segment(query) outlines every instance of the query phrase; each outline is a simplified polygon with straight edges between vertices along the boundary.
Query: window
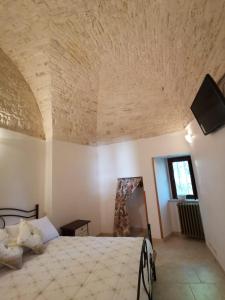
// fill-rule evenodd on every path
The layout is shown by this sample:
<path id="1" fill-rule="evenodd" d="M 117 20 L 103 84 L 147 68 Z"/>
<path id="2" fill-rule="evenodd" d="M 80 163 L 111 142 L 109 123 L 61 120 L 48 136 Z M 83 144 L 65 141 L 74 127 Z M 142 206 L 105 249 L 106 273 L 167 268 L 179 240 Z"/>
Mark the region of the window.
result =
<path id="1" fill-rule="evenodd" d="M 191 158 L 190 156 L 184 156 L 180 157 L 168 158 L 168 164 L 171 186 L 172 194 L 174 199 L 180 198 L 181 197 L 185 197 L 189 199 L 196 199 L 198 198 L 196 186 L 194 176 L 192 165 Z"/>

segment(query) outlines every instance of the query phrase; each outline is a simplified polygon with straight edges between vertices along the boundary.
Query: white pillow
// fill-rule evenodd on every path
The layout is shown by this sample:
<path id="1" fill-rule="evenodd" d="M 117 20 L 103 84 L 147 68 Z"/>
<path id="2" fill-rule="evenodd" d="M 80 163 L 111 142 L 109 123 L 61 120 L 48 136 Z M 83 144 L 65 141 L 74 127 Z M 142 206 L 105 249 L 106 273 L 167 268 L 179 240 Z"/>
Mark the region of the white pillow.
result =
<path id="1" fill-rule="evenodd" d="M 29 221 L 30 223 L 39 229 L 42 233 L 43 238 L 43 242 L 45 243 L 49 241 L 58 237 L 59 237 L 59 233 L 58 232 L 54 226 L 50 221 L 46 215 L 45 217 L 39 218 L 41 219 L 36 219 Z"/>
<path id="2" fill-rule="evenodd" d="M 12 242 L 11 236 L 8 233 L 6 229 L 0 229 L 0 264 L 3 265 L 7 266 L 14 269 L 17 269 L 22 267 L 22 258 L 23 250 L 22 248 L 17 246 L 15 242 Z"/>
<path id="3" fill-rule="evenodd" d="M 15 225 L 10 225 L 5 227 L 5 229 L 9 236 L 9 241 L 7 242 L 11 245 L 16 245 L 17 241 L 17 238 L 19 234 L 19 224 Z"/>
<path id="4" fill-rule="evenodd" d="M 43 253 L 44 250 L 43 239 L 41 231 L 36 227 L 31 224 L 31 223 L 24 220 L 22 220 L 20 221 L 19 230 L 19 234 L 17 238 L 17 245 L 31 249 L 34 253 L 38 254 Z"/>
<path id="5" fill-rule="evenodd" d="M 5 228 L 7 232 L 10 236 L 12 238 L 17 238 L 17 237 L 19 233 L 19 224 L 15 224 L 17 225 L 9 225 L 5 227 Z"/>
<path id="6" fill-rule="evenodd" d="M 0 229 L 0 243 L 2 243 L 6 244 L 8 242 L 9 236 L 6 230 L 4 229 Z"/>
<path id="7" fill-rule="evenodd" d="M 22 258 L 23 250 L 21 247 L 17 246 L 9 246 L 6 244 L 2 243 L 0 243 L 0 264 L 1 264 L 10 268 L 14 269 L 18 269 L 22 267 Z"/>

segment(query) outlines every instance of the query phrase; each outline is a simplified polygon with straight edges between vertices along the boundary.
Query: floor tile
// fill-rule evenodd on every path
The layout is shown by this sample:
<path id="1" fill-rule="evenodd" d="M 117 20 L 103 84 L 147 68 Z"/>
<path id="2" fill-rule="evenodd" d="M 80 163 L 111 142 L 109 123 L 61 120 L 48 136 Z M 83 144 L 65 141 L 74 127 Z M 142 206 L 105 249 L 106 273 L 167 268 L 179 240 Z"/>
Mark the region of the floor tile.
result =
<path id="1" fill-rule="evenodd" d="M 214 284 L 191 284 L 191 289 L 196 300 L 224 300 L 225 298 L 225 289 L 223 289 L 220 287 Z"/>
<path id="2" fill-rule="evenodd" d="M 164 284 L 158 283 L 154 286 L 153 290 L 154 300 L 195 300 L 195 299 L 191 290 L 190 286 L 187 284 Z"/>
<path id="3" fill-rule="evenodd" d="M 216 283 L 222 281 L 224 281 L 225 283 L 225 276 L 223 272 L 220 268 L 220 267 L 216 265 L 208 264 L 209 265 L 201 266 L 201 265 L 195 267 L 195 270 L 198 276 L 202 283 Z"/>
<path id="4" fill-rule="evenodd" d="M 159 282 L 164 282 L 164 283 L 168 282 L 177 283 L 201 283 L 201 282 L 195 271 L 191 268 L 187 266 L 186 267 L 182 266 L 173 266 L 175 267 L 165 265 L 163 266 L 159 266 L 157 269 L 157 277 Z"/>
<path id="5" fill-rule="evenodd" d="M 204 242 L 176 237 L 172 237 L 165 241 L 157 241 L 153 244 L 157 252 L 156 270 L 157 274 L 157 281 L 154 285 L 153 292 L 154 300 L 184 300 L 188 299 L 195 300 L 225 300 L 225 273 L 218 264 Z"/>

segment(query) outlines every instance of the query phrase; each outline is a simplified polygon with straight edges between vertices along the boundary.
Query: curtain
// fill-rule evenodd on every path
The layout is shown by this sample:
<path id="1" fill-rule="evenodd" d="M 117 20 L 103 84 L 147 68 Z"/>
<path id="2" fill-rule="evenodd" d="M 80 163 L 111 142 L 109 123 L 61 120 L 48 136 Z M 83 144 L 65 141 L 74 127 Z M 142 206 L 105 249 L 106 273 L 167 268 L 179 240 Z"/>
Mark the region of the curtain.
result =
<path id="1" fill-rule="evenodd" d="M 129 219 L 127 208 L 127 202 L 131 196 L 131 195 L 138 186 L 142 181 L 142 177 L 136 177 L 134 178 L 119 178 L 118 181 L 116 196 L 115 203 L 114 225 L 114 236 L 129 236 L 130 232 Z"/>

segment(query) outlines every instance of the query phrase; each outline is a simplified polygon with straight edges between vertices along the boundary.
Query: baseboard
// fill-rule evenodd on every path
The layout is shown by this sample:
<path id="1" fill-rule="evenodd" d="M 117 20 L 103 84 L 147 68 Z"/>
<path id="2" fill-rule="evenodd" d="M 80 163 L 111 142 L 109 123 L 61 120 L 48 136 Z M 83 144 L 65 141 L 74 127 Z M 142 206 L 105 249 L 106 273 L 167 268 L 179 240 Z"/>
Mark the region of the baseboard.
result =
<path id="1" fill-rule="evenodd" d="M 137 228 L 131 227 L 130 232 L 131 230 L 131 235 L 129 236 L 133 237 L 131 236 L 136 237 L 137 235 L 137 237 L 141 236 L 140 237 L 144 236 L 143 237 L 147 234 L 147 229 L 141 228 Z M 104 233 L 100 233 L 96 236 L 103 237 L 112 237 L 114 236 L 113 233 L 108 233 L 102 232 Z"/>
<path id="2" fill-rule="evenodd" d="M 100 233 L 96 236 L 101 237 L 113 237 L 114 236 L 113 233 Z"/>
<path id="3" fill-rule="evenodd" d="M 153 238 L 153 242 L 156 241 L 156 242 L 159 241 L 165 241 L 172 237 L 183 237 L 183 235 L 179 232 L 173 232 L 162 239 L 160 238 Z M 114 236 L 113 233 L 106 233 L 102 232 L 104 233 L 100 233 L 96 236 L 101 237 L 112 237 Z"/>
<path id="4" fill-rule="evenodd" d="M 152 238 L 153 245 L 155 242 L 159 242 L 164 240 L 160 238 L 159 238 Z"/>
<path id="5" fill-rule="evenodd" d="M 207 247 L 212 254 L 215 260 L 216 261 L 223 272 L 225 275 L 225 269 L 223 268 L 223 264 L 221 263 L 219 258 L 218 257 L 216 249 L 214 248 L 210 242 L 205 241 L 205 243 Z"/>
<path id="6" fill-rule="evenodd" d="M 165 239 L 167 239 L 171 237 L 182 237 L 184 236 L 180 233 L 182 232 L 172 232 L 171 234 L 165 237 Z"/>
<path id="7" fill-rule="evenodd" d="M 157 242 L 162 241 L 166 241 L 171 238 L 173 237 L 186 238 L 180 233 L 182 232 L 174 232 L 170 233 L 170 234 L 163 238 L 153 238 L 153 242 L 156 241 L 156 242 L 159 241 Z"/>
<path id="8" fill-rule="evenodd" d="M 147 229 L 146 228 L 136 227 L 130 227 L 130 231 L 133 231 L 131 230 L 139 232 L 147 231 Z"/>

